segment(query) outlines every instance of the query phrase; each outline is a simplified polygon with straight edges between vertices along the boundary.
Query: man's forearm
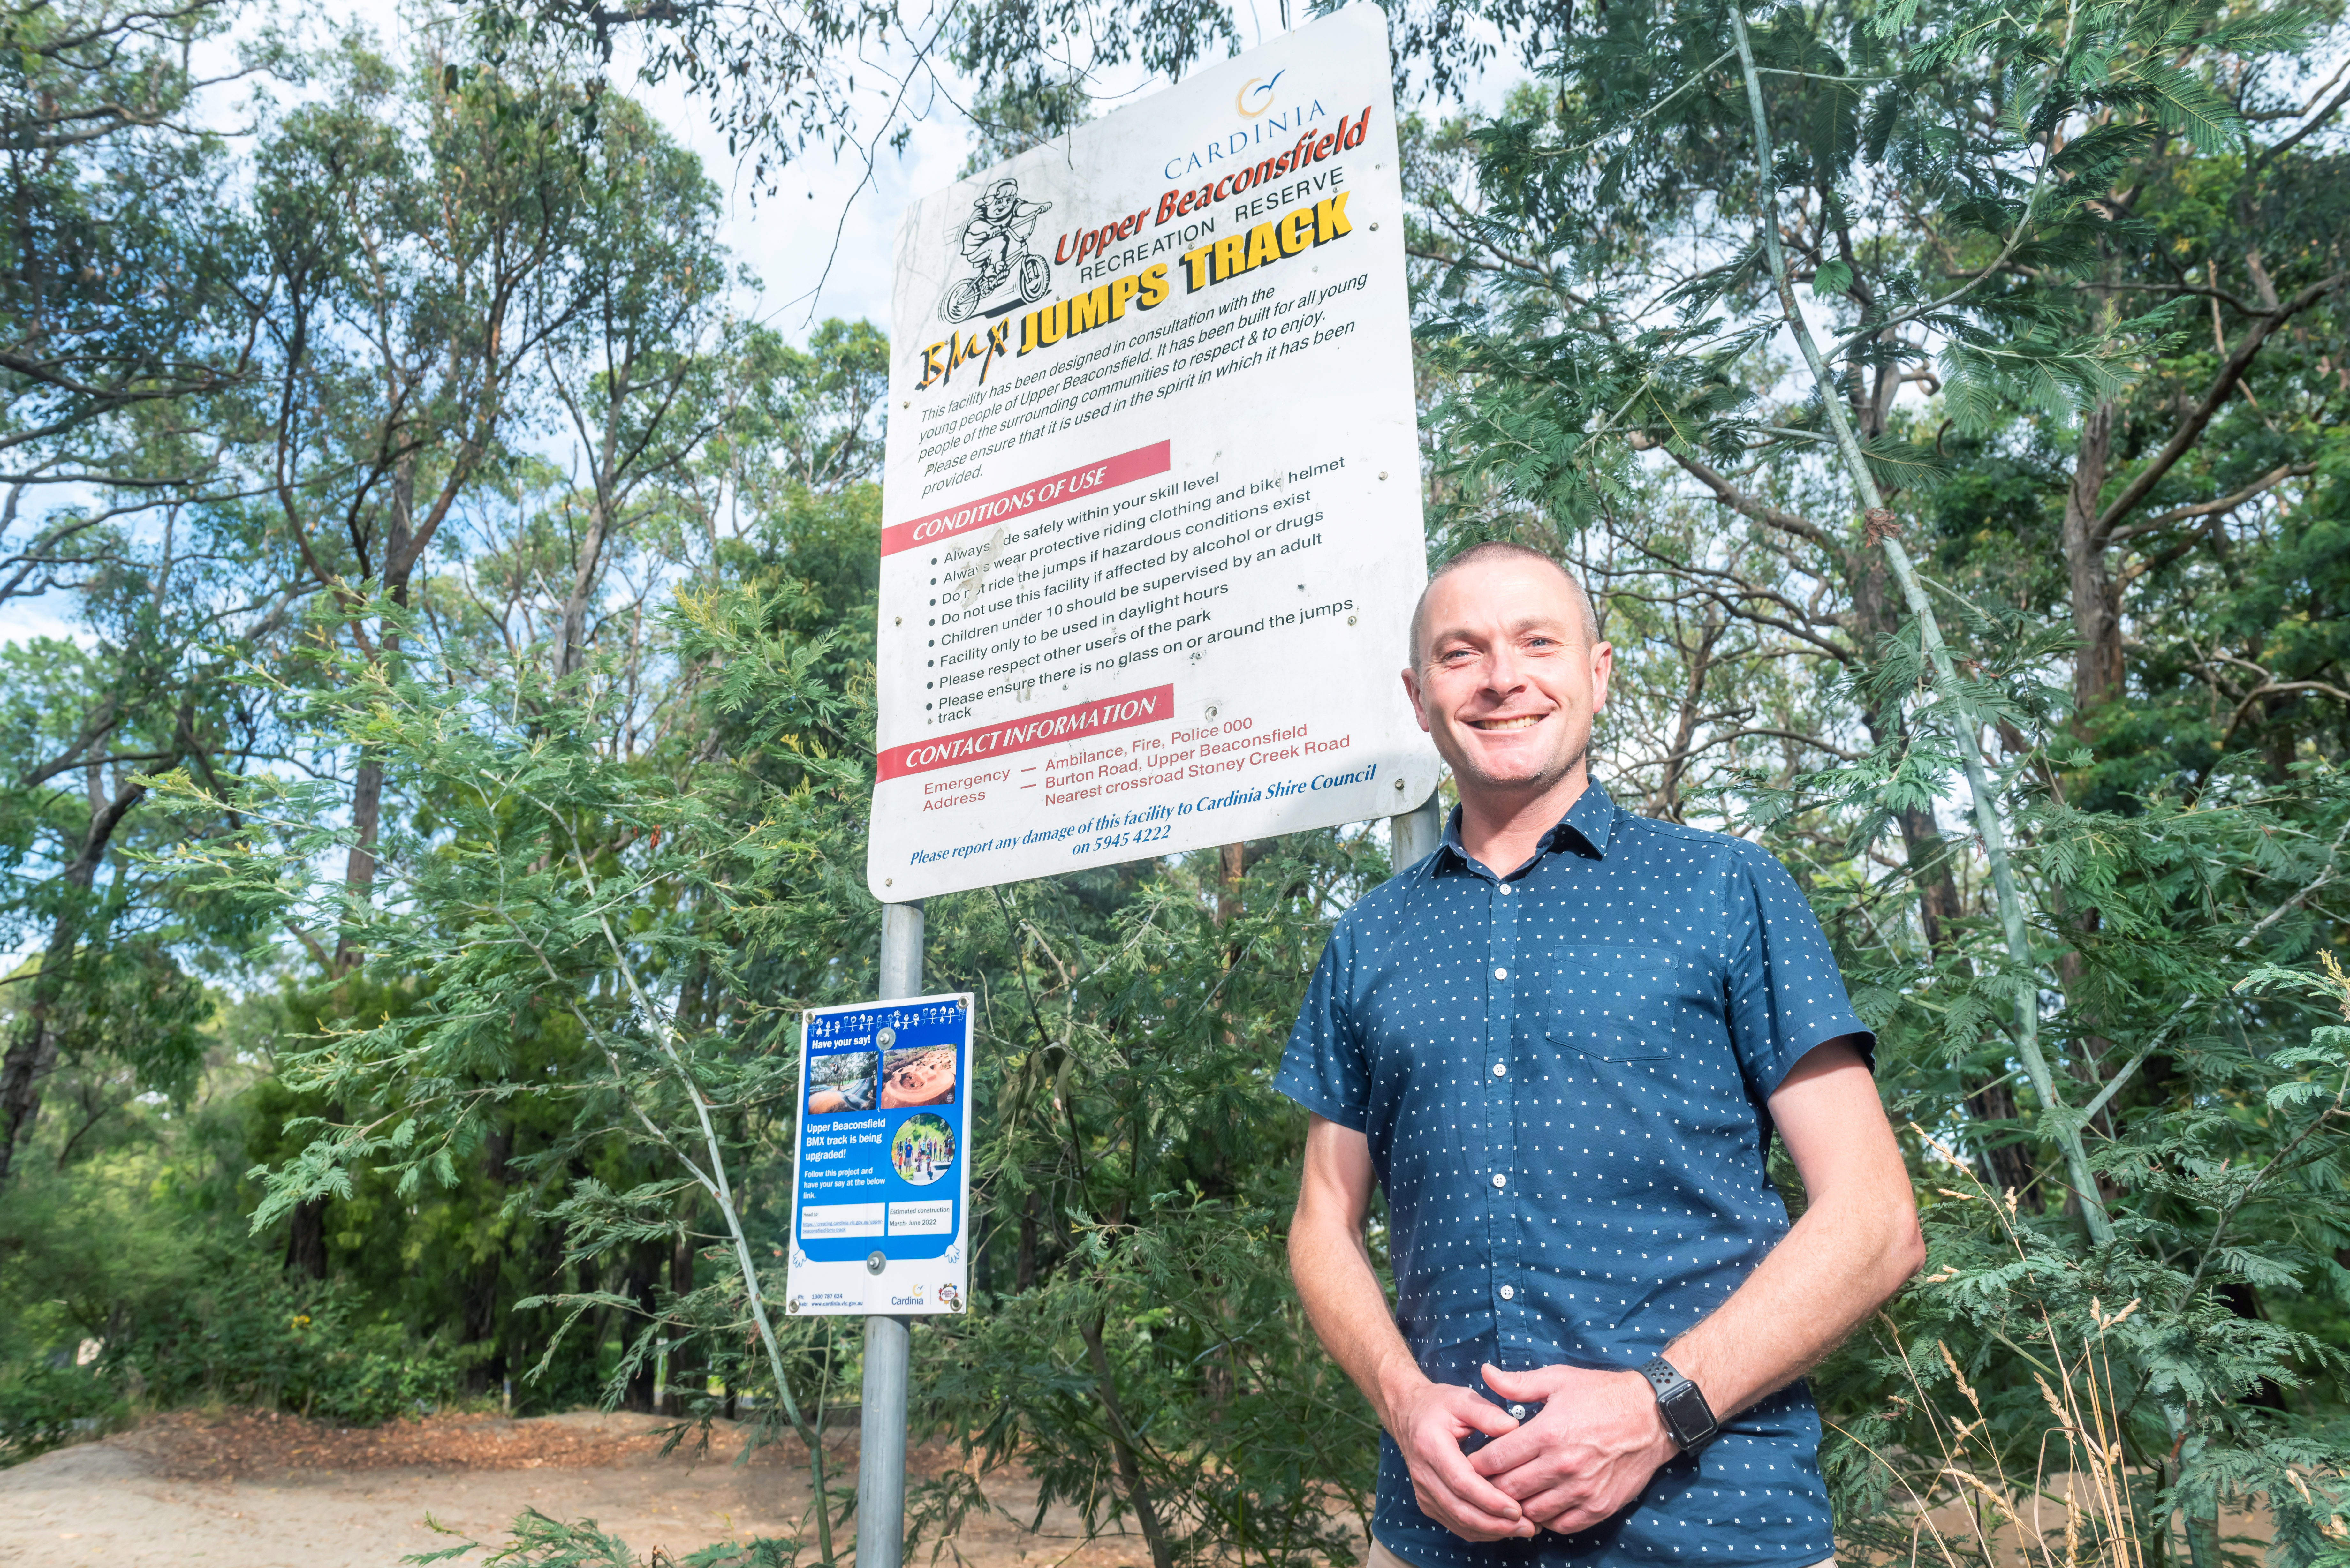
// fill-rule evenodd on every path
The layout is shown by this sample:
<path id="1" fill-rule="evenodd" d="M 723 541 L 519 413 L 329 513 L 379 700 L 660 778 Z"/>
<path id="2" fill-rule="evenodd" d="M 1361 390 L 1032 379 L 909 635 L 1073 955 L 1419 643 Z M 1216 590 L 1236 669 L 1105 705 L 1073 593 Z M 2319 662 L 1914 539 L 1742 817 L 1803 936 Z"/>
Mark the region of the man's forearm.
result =
<path id="1" fill-rule="evenodd" d="M 1396 1397 L 1425 1380 L 1397 1328 L 1359 1231 L 1347 1229 L 1328 1219 L 1294 1225 L 1288 1243 L 1293 1277 L 1309 1321 L 1325 1347 L 1369 1401 L 1383 1425 L 1390 1426 Z"/>
<path id="2" fill-rule="evenodd" d="M 1673 1343 L 1665 1353 L 1678 1371 L 1698 1384 L 1719 1419 L 1744 1408 L 1808 1371 L 1901 1287 L 1922 1258 L 1913 1210 L 1868 1192 L 1814 1204 L 1722 1306 Z"/>

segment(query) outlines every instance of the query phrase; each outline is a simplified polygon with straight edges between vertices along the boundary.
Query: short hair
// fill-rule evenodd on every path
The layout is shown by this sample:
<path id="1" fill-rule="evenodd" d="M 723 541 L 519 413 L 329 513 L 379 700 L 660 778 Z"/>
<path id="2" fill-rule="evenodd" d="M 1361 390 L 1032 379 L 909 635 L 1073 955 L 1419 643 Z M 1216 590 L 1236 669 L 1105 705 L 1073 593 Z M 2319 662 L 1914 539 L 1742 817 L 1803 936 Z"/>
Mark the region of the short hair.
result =
<path id="1" fill-rule="evenodd" d="M 1490 560 L 1521 557 L 1535 561 L 1555 570 L 1565 580 L 1576 607 L 1588 647 L 1600 641 L 1600 630 L 1594 603 L 1584 585 L 1558 561 L 1538 549 L 1513 541 L 1492 540 L 1473 545 L 1440 563 L 1430 576 L 1415 604 L 1409 625 L 1409 656 L 1411 669 L 1419 670 L 1422 660 L 1422 638 L 1426 599 L 1437 583 L 1458 569 Z"/>

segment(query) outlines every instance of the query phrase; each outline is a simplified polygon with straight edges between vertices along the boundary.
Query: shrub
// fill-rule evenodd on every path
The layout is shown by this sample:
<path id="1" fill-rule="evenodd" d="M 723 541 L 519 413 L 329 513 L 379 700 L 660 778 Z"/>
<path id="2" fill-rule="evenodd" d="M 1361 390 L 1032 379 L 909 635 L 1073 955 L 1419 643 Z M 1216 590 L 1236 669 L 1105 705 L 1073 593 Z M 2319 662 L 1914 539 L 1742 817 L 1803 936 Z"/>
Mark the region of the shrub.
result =
<path id="1" fill-rule="evenodd" d="M 117 1425 L 127 1412 L 128 1405 L 109 1382 L 90 1366 L 52 1366 L 45 1362 L 0 1370 L 0 1466 L 14 1464 Z"/>

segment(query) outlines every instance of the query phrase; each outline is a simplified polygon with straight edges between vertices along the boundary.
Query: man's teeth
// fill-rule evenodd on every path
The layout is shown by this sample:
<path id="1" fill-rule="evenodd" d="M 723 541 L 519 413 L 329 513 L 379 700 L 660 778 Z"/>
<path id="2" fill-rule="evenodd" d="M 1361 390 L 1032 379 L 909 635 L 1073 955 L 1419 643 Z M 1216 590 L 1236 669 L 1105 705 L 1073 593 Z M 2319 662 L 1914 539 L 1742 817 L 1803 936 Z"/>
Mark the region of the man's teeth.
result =
<path id="1" fill-rule="evenodd" d="M 1523 715 L 1502 719 L 1473 722 L 1476 728 L 1489 732 L 1516 730 L 1533 726 L 1540 722 L 1542 715 Z"/>

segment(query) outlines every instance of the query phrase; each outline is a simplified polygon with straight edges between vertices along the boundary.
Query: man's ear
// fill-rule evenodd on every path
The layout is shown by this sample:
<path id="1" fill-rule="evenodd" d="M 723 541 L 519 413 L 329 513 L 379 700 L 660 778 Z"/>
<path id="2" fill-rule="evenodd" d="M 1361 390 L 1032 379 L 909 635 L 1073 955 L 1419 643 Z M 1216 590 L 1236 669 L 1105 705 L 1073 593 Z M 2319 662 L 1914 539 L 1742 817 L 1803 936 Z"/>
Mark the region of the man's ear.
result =
<path id="1" fill-rule="evenodd" d="M 1612 671 L 1613 651 L 1612 644 L 1601 640 L 1592 650 L 1593 711 L 1596 713 L 1606 708 Z"/>
<path id="2" fill-rule="evenodd" d="M 1408 668 L 1400 671 L 1402 680 L 1414 710 L 1416 718 L 1423 732 L 1430 732 L 1430 725 L 1419 686 L 1418 670 Z"/>

